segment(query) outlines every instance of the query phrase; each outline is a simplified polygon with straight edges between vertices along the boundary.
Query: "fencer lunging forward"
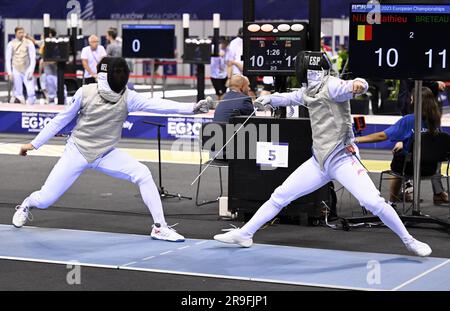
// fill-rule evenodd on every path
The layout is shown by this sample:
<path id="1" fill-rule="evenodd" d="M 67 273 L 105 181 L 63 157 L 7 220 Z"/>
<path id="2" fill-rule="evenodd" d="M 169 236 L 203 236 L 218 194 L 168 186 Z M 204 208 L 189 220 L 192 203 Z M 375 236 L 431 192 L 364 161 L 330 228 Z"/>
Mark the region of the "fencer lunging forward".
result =
<path id="1" fill-rule="evenodd" d="M 68 124 L 72 119 L 77 118 L 76 126 L 67 142 L 63 155 L 52 170 L 45 183 L 39 191 L 34 192 L 18 207 L 13 219 L 13 226 L 22 227 L 29 218 L 31 208 L 45 209 L 51 205 L 71 186 L 84 170 L 92 169 L 114 177 L 127 180 L 139 186 L 143 200 L 149 209 L 153 219 L 154 223 L 151 233 L 152 238 L 170 241 L 184 241 L 184 237 L 168 226 L 165 220 L 159 193 L 149 169 L 138 161 L 115 147 L 120 138 L 124 122 L 129 112 L 142 111 L 161 113 L 175 113 L 182 114 L 205 113 L 209 108 L 209 103 L 205 100 L 194 103 L 180 103 L 168 100 L 158 99 L 148 99 L 134 91 L 129 90 L 126 86 L 129 76 L 129 70 L 126 61 L 122 58 L 104 57 L 98 66 L 98 82 L 84 86 L 77 91 L 67 108 L 53 119 L 30 144 L 22 145 L 20 155 L 26 155 L 27 151 L 39 148 Z"/>
<path id="2" fill-rule="evenodd" d="M 409 233 L 392 207 L 386 203 L 374 185 L 367 172 L 359 162 L 359 153 L 354 141 L 351 119 L 349 100 L 356 94 L 367 92 L 368 85 L 366 81 L 358 78 L 354 80 L 345 81 L 329 75 L 330 65 L 327 57 L 320 52 L 302 52 L 297 57 L 297 75 L 303 86 L 300 90 L 290 93 L 277 94 L 261 97 L 255 101 L 261 105 L 276 107 L 294 105 L 304 105 L 309 109 L 313 140 L 313 156 L 294 171 L 272 194 L 269 200 L 262 205 L 256 213 L 242 228 L 233 230 L 227 233 L 214 236 L 217 241 L 227 243 L 238 244 L 243 247 L 250 247 L 253 242 L 252 237 L 258 229 L 277 215 L 283 207 L 287 206 L 290 202 L 323 186 L 332 180 L 336 180 L 340 183 L 359 200 L 360 204 L 377 216 L 393 231 L 399 236 L 409 251 L 419 256 L 429 256 L 432 250 L 428 245 L 413 238 Z"/>

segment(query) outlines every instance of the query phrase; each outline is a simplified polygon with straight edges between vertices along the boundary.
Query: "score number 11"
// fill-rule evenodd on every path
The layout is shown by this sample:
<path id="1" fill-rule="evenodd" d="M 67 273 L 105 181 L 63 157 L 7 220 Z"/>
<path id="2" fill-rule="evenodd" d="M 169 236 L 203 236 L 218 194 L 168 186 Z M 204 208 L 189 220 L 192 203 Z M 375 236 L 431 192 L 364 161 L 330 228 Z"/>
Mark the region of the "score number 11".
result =
<path id="1" fill-rule="evenodd" d="M 442 55 L 442 68 L 446 68 L 446 49 L 445 49 L 438 53 L 438 55 Z M 431 68 L 432 66 L 433 50 L 431 49 L 424 54 L 429 56 L 429 60 L 428 67 Z"/>
<path id="2" fill-rule="evenodd" d="M 391 48 L 387 51 L 386 56 L 386 62 L 389 67 L 394 67 L 397 65 L 398 61 L 398 56 L 399 58 L 398 52 L 395 48 Z M 428 67 L 432 69 L 433 59 L 433 49 L 429 49 L 428 51 L 423 54 L 428 55 Z M 381 49 L 376 50 L 374 54 L 378 54 L 378 66 L 382 68 L 383 60 L 383 56 L 382 58 L 383 51 L 382 47 Z M 446 49 L 445 49 L 438 53 L 438 55 L 442 56 L 442 68 L 445 69 L 446 67 Z"/>

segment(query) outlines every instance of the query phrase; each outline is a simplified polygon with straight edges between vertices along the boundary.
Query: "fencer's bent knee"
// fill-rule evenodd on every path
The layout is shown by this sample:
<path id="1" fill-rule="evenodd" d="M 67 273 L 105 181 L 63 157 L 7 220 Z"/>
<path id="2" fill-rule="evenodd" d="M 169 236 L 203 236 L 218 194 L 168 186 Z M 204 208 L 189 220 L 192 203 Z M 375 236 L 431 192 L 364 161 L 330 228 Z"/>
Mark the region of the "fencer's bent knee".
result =
<path id="1" fill-rule="evenodd" d="M 291 201 L 283 191 L 284 189 L 282 184 L 281 186 L 277 187 L 270 197 L 270 201 L 272 205 L 273 206 L 280 210 L 289 204 Z"/>
<path id="2" fill-rule="evenodd" d="M 135 176 L 133 176 L 132 181 L 132 182 L 136 184 L 140 184 L 145 182 L 149 180 L 152 180 L 152 176 L 150 171 L 148 167 L 141 163 L 139 163 L 137 171 Z"/>
<path id="3" fill-rule="evenodd" d="M 378 215 L 387 205 L 387 204 L 384 199 L 384 198 L 381 197 L 379 193 L 375 194 L 371 194 L 366 196 L 360 200 L 360 204 L 362 205 L 374 215 Z"/>

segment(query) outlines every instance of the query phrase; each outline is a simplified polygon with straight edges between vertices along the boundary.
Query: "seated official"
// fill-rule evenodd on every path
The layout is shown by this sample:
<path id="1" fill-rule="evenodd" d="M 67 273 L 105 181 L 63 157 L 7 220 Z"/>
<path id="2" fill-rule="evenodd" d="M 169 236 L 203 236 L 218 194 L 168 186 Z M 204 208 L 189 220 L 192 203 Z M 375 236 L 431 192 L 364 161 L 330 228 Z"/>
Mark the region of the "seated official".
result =
<path id="1" fill-rule="evenodd" d="M 405 159 L 407 152 L 410 151 L 414 137 L 414 130 L 415 118 L 414 114 L 408 114 L 400 119 L 393 125 L 381 132 L 374 133 L 369 135 L 355 138 L 355 143 L 364 143 L 385 141 L 389 139 L 396 144 L 393 150 L 394 156 L 391 165 L 391 170 L 398 174 L 402 173 Z M 422 132 L 427 131 L 434 135 L 440 131 L 441 121 L 441 113 L 437 102 L 431 90 L 427 87 L 423 87 L 422 92 Z M 444 190 L 440 174 L 440 169 L 441 165 L 438 165 L 437 175 L 431 179 L 432 186 L 434 195 L 433 200 L 434 204 L 448 203 L 448 194 Z M 402 182 L 398 179 L 392 179 L 390 189 L 390 201 L 393 202 L 401 201 L 399 194 Z M 409 162 L 405 173 L 409 176 L 413 176 L 413 164 Z M 421 171 L 427 171 L 434 169 L 422 166 Z M 406 196 L 405 202 L 412 201 L 412 197 Z"/>
<path id="2" fill-rule="evenodd" d="M 226 93 L 221 101 L 216 108 L 213 121 L 216 122 L 227 122 L 228 124 L 230 118 L 237 115 L 250 115 L 254 110 L 253 104 L 249 95 L 250 87 L 249 88 L 250 83 L 247 77 L 240 75 L 235 75 L 230 78 L 229 87 L 230 91 Z"/>

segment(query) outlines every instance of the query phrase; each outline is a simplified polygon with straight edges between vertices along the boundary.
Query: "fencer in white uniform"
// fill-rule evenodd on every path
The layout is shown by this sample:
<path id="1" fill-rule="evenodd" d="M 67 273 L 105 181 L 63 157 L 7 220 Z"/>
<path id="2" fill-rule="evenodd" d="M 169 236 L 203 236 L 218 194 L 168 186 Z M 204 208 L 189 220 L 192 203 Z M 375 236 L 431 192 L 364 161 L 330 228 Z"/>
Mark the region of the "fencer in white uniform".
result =
<path id="1" fill-rule="evenodd" d="M 36 50 L 33 42 L 25 37 L 25 33 L 23 27 L 15 27 L 15 34 L 16 37 L 7 44 L 5 56 L 5 66 L 9 79 L 12 79 L 14 87 L 13 92 L 13 98 L 18 99 L 21 103 L 34 104 L 36 99 L 35 92 L 35 87 L 33 75 L 36 63 Z M 26 102 L 23 92 L 23 85 L 24 83 L 27 91 L 27 98 Z"/>
<path id="2" fill-rule="evenodd" d="M 159 113 L 191 114 L 208 112 L 210 103 L 205 100 L 194 103 L 179 103 L 174 101 L 161 99 L 149 99 L 126 87 L 129 75 L 129 70 L 126 61 L 122 58 L 104 57 L 99 65 L 98 83 L 87 84 L 78 90 L 65 110 L 52 119 L 30 144 L 22 145 L 21 150 L 21 155 L 26 155 L 29 150 L 38 149 L 74 119 L 77 119 L 76 125 L 68 140 L 63 154 L 51 172 L 42 188 L 29 196 L 18 206 L 13 218 L 13 226 L 22 227 L 30 217 L 30 208 L 45 209 L 54 203 L 71 186 L 84 170 L 92 169 L 114 177 L 130 181 L 139 187 L 144 202 L 150 210 L 154 223 L 151 234 L 152 238 L 170 241 L 184 241 L 184 237 L 167 225 L 164 216 L 160 196 L 149 169 L 132 157 L 115 147 L 120 139 L 124 122 L 130 112 L 141 111 Z"/>
<path id="3" fill-rule="evenodd" d="M 294 171 L 272 194 L 269 200 L 263 204 L 251 219 L 241 228 L 232 230 L 226 233 L 214 236 L 215 240 L 226 243 L 237 244 L 243 247 L 249 247 L 254 243 L 252 239 L 256 231 L 266 223 L 271 220 L 286 206 L 292 201 L 300 197 L 308 194 L 334 180 L 342 184 L 363 206 L 381 219 L 383 223 L 398 235 L 409 251 L 419 256 L 429 256 L 432 250 L 428 245 L 413 238 L 409 233 L 393 208 L 383 199 L 364 168 L 361 164 L 358 149 L 354 143 L 349 100 L 356 94 L 366 93 L 368 86 L 366 81 L 358 78 L 354 80 L 345 81 L 330 75 L 331 64 L 326 56 L 321 52 L 305 52 L 300 53 L 297 57 L 296 69 L 299 80 L 303 86 L 300 90 L 290 93 L 277 94 L 261 97 L 256 100 L 258 105 L 276 107 L 298 105 L 304 105 L 309 111 L 312 131 L 313 145 L 313 156 Z"/>

